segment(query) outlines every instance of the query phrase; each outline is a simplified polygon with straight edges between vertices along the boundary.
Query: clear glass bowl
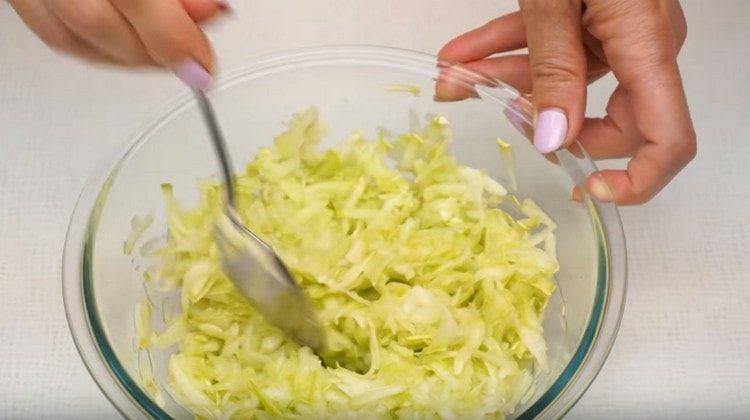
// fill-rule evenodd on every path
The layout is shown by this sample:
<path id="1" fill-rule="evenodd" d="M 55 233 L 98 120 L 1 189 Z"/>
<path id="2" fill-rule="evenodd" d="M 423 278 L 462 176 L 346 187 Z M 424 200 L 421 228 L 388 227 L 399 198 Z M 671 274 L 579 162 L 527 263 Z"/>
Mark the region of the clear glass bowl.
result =
<path id="1" fill-rule="evenodd" d="M 457 102 L 435 102 L 431 94 L 439 71 L 434 56 L 396 49 L 366 46 L 345 46 L 302 50 L 261 59 L 224 77 L 211 94 L 237 169 L 244 166 L 258 147 L 267 145 L 291 115 L 313 105 L 319 108 L 322 120 L 330 126 L 329 139 L 341 139 L 354 130 L 384 127 L 396 133 L 409 128 L 409 111 L 444 115 L 454 131 L 453 152 L 461 163 L 486 169 L 490 175 L 509 185 L 508 172 L 494 141 L 499 137 L 514 146 L 517 195 L 534 199 L 559 225 L 557 232 L 560 270 L 556 277 L 558 288 L 550 303 L 544 321 L 550 368 L 536 378 L 535 392 L 512 416 L 519 418 L 554 418 L 563 416 L 583 394 L 601 368 L 614 341 L 623 310 L 626 284 L 626 251 L 620 218 L 614 205 L 595 201 L 584 193 L 582 202 L 571 201 L 571 189 L 582 185 L 596 167 L 578 146 L 542 157 L 532 147 L 528 138 L 532 131 L 528 102 L 508 85 L 465 70 L 451 71 L 452 82 L 467 86 L 479 82 L 476 98 Z M 164 206 L 159 186 L 163 182 L 173 183 L 177 198 L 186 203 L 197 198 L 197 180 L 218 173 L 211 146 L 194 100 L 186 93 L 135 136 L 115 157 L 103 163 L 87 182 L 72 217 L 64 250 L 63 283 L 66 312 L 76 345 L 90 373 L 114 406 L 126 417 L 184 418 L 190 415 L 167 396 L 165 408 L 160 408 L 139 385 L 141 369 L 152 367 L 158 383 L 166 383 L 166 354 L 149 354 L 137 348 L 134 338 L 134 310 L 148 292 L 143 286 L 142 273 L 148 263 L 141 257 L 124 255 L 123 246 L 133 216 L 152 213 L 157 217 L 145 237 L 165 232 Z M 419 86 L 421 95 L 387 89 L 393 84 Z M 158 310 L 170 311 L 174 303 L 168 299 L 156 303 Z"/>

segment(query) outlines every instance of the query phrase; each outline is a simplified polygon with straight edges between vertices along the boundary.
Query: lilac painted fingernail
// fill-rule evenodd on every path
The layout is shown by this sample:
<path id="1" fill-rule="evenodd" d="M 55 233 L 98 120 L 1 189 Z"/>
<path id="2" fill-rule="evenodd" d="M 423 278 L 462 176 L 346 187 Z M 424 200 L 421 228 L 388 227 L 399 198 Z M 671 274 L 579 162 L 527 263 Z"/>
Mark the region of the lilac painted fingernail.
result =
<path id="1" fill-rule="evenodd" d="M 561 147 L 567 134 L 568 126 L 566 114 L 560 108 L 547 108 L 539 112 L 534 135 L 534 144 L 538 151 L 542 153 L 549 153 L 555 151 Z"/>
<path id="2" fill-rule="evenodd" d="M 212 85 L 213 79 L 206 69 L 194 60 L 192 59 L 187 59 L 174 67 L 174 73 L 186 84 L 193 89 L 206 90 Z"/>
<path id="3" fill-rule="evenodd" d="M 223 11 L 228 12 L 232 11 L 232 8 L 228 0 L 216 0 L 216 3 L 219 8 Z"/>

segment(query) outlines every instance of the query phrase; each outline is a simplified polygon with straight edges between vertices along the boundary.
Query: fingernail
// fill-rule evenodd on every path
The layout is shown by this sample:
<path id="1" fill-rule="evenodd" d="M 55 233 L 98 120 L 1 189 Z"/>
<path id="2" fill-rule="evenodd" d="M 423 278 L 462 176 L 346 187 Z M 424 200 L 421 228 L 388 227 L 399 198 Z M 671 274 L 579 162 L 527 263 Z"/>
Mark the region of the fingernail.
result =
<path id="1" fill-rule="evenodd" d="M 211 86 L 213 79 L 206 69 L 194 60 L 192 59 L 187 59 L 174 67 L 174 73 L 186 84 L 193 89 L 206 90 Z"/>
<path id="2" fill-rule="evenodd" d="M 558 150 L 563 143 L 568 129 L 567 117 L 561 109 L 555 108 L 548 108 L 543 110 L 538 114 L 534 137 L 534 144 L 538 151 L 542 153 L 548 153 Z"/>
<path id="3" fill-rule="evenodd" d="M 584 194 L 584 193 L 581 187 L 577 186 L 576 186 L 572 189 L 571 194 L 571 199 L 576 202 L 581 203 L 583 202 Z"/>
<path id="4" fill-rule="evenodd" d="M 595 175 L 590 179 L 589 184 L 589 191 L 594 198 L 600 201 L 609 202 L 613 200 L 612 194 L 610 189 L 605 182 L 600 176 Z"/>
<path id="5" fill-rule="evenodd" d="M 229 12 L 233 10 L 228 0 L 216 0 L 217 5 L 222 11 Z"/>
<path id="6" fill-rule="evenodd" d="M 433 99 L 437 102 L 450 102 L 457 101 L 465 98 L 461 98 L 455 87 L 447 83 L 440 83 L 440 82 L 435 85 L 435 93 Z"/>

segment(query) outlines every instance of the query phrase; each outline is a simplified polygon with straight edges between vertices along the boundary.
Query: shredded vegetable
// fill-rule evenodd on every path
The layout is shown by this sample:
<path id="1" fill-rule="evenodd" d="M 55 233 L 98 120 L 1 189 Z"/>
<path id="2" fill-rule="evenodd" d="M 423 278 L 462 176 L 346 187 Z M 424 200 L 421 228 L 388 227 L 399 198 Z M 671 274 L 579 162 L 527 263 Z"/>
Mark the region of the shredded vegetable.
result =
<path id="1" fill-rule="evenodd" d="M 512 146 L 508 143 L 499 138 L 496 141 L 498 146 L 501 157 L 502 162 L 506 169 L 506 173 L 508 182 L 513 190 L 517 190 L 518 188 L 516 177 L 515 160 Z"/>
<path id="2" fill-rule="evenodd" d="M 150 213 L 143 217 L 134 216 L 131 220 L 131 229 L 123 245 L 123 252 L 127 255 L 131 254 L 136 243 L 153 222 L 154 218 L 154 213 Z"/>
<path id="3" fill-rule="evenodd" d="M 392 92 L 403 92 L 412 94 L 416 97 L 420 96 L 421 91 L 420 87 L 415 85 L 399 84 L 394 84 L 386 86 L 386 90 Z"/>
<path id="4" fill-rule="evenodd" d="M 273 247 L 288 266 L 321 317 L 328 338 L 324 363 L 309 350 L 289 341 L 256 313 L 221 271 L 218 252 L 212 236 L 212 227 L 223 202 L 220 183 L 208 180 L 200 185 L 200 199 L 192 209 L 179 206 L 170 185 L 163 186 L 168 215 L 168 243 L 155 253 L 162 259 L 158 272 L 150 271 L 147 280 L 179 289 L 183 312 L 160 333 L 146 326 L 151 307 L 139 308 L 139 345 L 158 349 L 176 345 L 168 365 L 168 388 L 172 396 L 198 418 L 483 418 L 508 416 L 531 387 L 535 369 L 545 369 L 546 347 L 542 332 L 543 311 L 555 287 L 552 278 L 557 269 L 553 221 L 529 199 L 520 202 L 483 171 L 459 164 L 449 153 L 450 129 L 444 117 L 433 118 L 414 130 L 391 138 L 383 130 L 372 140 L 359 131 L 335 148 L 323 149 L 317 144 L 325 132 L 314 108 L 296 116 L 270 148 L 263 148 L 236 178 L 238 210 L 245 224 Z M 499 208 L 501 203 L 513 206 L 521 217 L 515 218 Z"/>

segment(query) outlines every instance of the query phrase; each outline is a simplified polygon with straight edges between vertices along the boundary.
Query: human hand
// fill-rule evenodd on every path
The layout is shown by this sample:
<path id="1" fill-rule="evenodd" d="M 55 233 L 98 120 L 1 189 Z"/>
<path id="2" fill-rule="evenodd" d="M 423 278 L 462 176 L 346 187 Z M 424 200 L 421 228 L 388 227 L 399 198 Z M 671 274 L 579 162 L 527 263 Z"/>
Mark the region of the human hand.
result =
<path id="1" fill-rule="evenodd" d="M 548 153 L 570 144 L 577 138 L 594 159 L 631 158 L 625 170 L 601 170 L 598 176 L 590 176 L 587 182 L 588 191 L 600 200 L 613 200 L 620 204 L 638 204 L 649 200 L 675 176 L 696 154 L 696 139 L 676 59 L 688 29 L 678 0 L 520 0 L 520 11 L 500 17 L 449 42 L 438 54 L 447 63 L 456 63 L 511 84 L 522 92 L 529 93 L 536 112 L 534 143 L 539 152 Z M 611 71 L 619 83 L 609 100 L 604 118 L 585 118 L 586 85 Z M 436 97 L 445 100 L 457 100 L 472 96 L 472 91 L 440 79 L 436 85 Z M 529 53 L 494 57 L 490 55 L 521 49 L 527 46 Z"/>
<path id="2" fill-rule="evenodd" d="M 11 4 L 30 29 L 52 48 L 91 60 L 129 66 L 162 66 L 173 70 L 184 79 L 197 87 L 205 87 L 210 81 L 210 73 L 214 68 L 214 59 L 209 43 L 198 25 L 219 13 L 229 9 L 226 0 L 10 0 Z"/>

